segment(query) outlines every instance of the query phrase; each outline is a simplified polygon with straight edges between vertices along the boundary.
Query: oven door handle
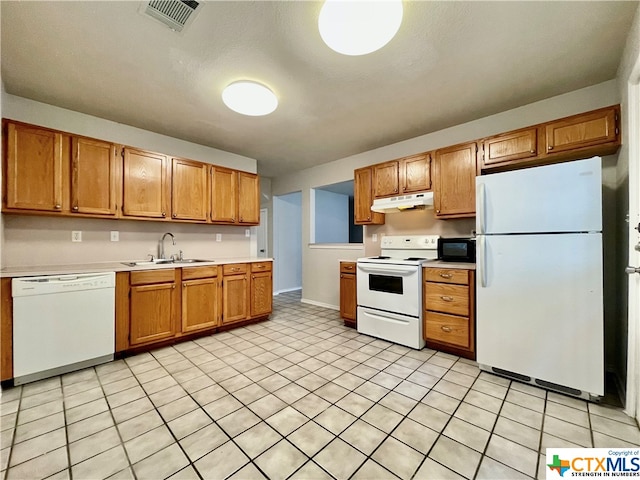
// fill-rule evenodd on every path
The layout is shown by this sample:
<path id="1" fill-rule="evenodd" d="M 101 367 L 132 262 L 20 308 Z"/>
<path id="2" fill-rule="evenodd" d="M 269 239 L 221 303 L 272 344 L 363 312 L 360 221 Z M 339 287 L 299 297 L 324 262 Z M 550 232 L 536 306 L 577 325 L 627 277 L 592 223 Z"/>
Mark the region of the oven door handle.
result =
<path id="1" fill-rule="evenodd" d="M 398 319 L 387 316 L 383 316 L 375 314 L 369 311 L 365 311 L 365 314 L 370 317 L 375 318 L 373 319 L 384 321 L 390 323 L 394 323 L 402 325 L 405 325 L 409 323 L 409 321 L 405 319 Z"/>
<path id="2" fill-rule="evenodd" d="M 358 265 L 358 269 L 364 273 L 390 274 L 395 274 L 407 276 L 415 273 L 419 270 L 416 268 L 412 268 L 411 270 L 400 268 L 388 267 L 380 265 L 372 266 L 368 266 Z"/>

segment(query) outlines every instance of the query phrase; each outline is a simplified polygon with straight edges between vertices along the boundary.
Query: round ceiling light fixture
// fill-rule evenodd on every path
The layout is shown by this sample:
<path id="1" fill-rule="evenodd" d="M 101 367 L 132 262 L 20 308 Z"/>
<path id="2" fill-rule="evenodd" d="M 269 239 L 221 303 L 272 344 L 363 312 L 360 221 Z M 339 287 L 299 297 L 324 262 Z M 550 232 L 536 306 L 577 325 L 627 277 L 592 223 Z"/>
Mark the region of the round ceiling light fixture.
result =
<path id="1" fill-rule="evenodd" d="M 243 80 L 231 83 L 222 91 L 222 99 L 226 106 L 237 113 L 250 116 L 261 116 L 270 114 L 278 107 L 278 100 L 274 93 L 267 87 L 257 82 L 251 81 Z"/>
<path id="2" fill-rule="evenodd" d="M 318 23 L 320 34 L 324 42 L 332 49 L 339 53 L 352 56 L 363 55 L 373 52 L 383 47 L 395 36 L 402 22 L 403 12 L 402 0 L 381 0 L 375 1 L 359 0 L 326 0 L 320 11 Z"/>

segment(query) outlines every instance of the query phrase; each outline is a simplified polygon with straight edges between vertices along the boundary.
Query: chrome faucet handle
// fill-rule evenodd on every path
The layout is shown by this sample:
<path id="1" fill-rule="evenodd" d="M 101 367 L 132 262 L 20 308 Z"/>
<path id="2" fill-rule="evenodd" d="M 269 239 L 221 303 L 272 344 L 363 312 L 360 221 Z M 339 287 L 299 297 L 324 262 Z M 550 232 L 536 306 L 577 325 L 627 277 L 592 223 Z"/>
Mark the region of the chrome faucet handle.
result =
<path id="1" fill-rule="evenodd" d="M 155 261 L 155 258 L 153 254 L 149 254 L 146 256 L 150 257 L 150 261 Z"/>
<path id="2" fill-rule="evenodd" d="M 179 253 L 178 260 L 181 261 L 183 260 L 183 251 L 181 250 L 179 250 Z"/>

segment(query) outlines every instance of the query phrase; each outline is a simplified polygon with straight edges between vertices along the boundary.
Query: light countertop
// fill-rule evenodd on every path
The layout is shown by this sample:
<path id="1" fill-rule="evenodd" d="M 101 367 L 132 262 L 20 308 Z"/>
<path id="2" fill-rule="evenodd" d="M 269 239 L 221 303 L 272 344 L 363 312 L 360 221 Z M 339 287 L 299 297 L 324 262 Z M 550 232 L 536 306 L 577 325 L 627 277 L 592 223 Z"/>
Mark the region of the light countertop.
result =
<path id="1" fill-rule="evenodd" d="M 125 265 L 124 262 L 102 262 L 78 264 L 26 266 L 7 267 L 0 269 L 0 277 L 12 277 L 35 276 L 66 274 L 136 271 L 156 269 L 181 268 L 203 266 L 220 265 L 234 263 L 245 263 L 267 261 L 273 261 L 273 258 L 241 257 L 235 258 L 224 258 L 205 262 L 189 263 L 167 263 L 133 266 Z"/>
<path id="2" fill-rule="evenodd" d="M 423 264 L 423 267 L 430 268 L 439 268 L 458 269 L 475 270 L 476 268 L 476 263 L 454 262 L 447 262 L 439 260 L 435 260 Z"/>

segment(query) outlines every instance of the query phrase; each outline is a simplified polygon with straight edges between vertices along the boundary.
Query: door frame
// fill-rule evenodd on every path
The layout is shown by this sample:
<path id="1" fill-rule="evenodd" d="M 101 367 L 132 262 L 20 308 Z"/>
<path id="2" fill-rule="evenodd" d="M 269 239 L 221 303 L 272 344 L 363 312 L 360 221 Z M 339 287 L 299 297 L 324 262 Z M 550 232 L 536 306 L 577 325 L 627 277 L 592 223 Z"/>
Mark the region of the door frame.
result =
<path id="1" fill-rule="evenodd" d="M 268 208 L 260 208 L 260 224 L 256 227 L 257 255 L 260 258 L 269 258 L 268 231 Z M 262 255 L 260 251 L 260 245 L 262 239 L 264 243 L 264 252 Z"/>

